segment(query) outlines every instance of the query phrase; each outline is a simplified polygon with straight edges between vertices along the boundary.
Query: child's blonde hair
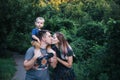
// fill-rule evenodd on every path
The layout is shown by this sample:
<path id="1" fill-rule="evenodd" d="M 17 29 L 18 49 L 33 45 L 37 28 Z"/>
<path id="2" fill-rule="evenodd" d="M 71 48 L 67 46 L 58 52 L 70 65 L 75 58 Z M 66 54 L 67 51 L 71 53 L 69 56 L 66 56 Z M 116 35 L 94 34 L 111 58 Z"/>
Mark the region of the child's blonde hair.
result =
<path id="1" fill-rule="evenodd" d="M 41 21 L 45 22 L 45 19 L 42 17 L 37 17 L 35 22 L 39 21 L 37 20 L 43 20 Z"/>

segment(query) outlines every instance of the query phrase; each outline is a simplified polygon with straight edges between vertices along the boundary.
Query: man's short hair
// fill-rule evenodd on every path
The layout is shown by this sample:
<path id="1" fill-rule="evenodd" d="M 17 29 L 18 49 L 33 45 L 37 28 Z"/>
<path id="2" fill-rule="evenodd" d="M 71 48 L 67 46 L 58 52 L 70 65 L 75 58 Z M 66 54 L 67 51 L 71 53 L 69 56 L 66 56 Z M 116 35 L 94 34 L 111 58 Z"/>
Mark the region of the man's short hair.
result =
<path id="1" fill-rule="evenodd" d="M 46 33 L 51 31 L 47 30 L 42 30 L 38 32 L 38 37 L 41 41 L 42 39 L 42 37 L 46 36 Z"/>

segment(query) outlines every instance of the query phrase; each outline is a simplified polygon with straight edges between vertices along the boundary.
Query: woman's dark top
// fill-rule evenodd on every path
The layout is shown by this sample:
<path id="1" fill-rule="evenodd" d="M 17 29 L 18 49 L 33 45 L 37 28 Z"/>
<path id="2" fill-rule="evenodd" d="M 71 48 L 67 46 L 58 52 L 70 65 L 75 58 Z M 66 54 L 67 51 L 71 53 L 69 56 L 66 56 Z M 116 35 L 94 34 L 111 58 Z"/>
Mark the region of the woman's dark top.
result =
<path id="1" fill-rule="evenodd" d="M 55 74 L 53 74 L 54 80 L 75 80 L 75 74 L 72 68 L 69 68 L 58 62 L 56 68 L 55 68 L 53 73 Z M 57 56 L 58 57 L 63 60 L 66 61 L 67 61 L 65 57 L 65 56 L 69 56 L 67 57 L 72 56 L 73 56 L 73 51 L 72 50 L 68 48 L 68 53 L 65 55 L 63 55 L 59 49 L 54 45 L 53 44 L 52 49 L 56 52 Z"/>

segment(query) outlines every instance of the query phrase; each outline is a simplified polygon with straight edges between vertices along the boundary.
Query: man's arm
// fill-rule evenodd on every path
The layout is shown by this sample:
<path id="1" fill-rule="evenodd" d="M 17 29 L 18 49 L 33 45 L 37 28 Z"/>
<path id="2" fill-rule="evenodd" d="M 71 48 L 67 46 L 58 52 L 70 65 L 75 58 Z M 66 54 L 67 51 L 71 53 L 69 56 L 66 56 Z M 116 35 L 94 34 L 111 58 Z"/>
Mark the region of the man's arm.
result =
<path id="1" fill-rule="evenodd" d="M 24 68 L 27 70 L 31 69 L 33 67 L 36 60 L 36 58 L 34 57 L 30 60 L 25 60 L 24 63 Z"/>
<path id="2" fill-rule="evenodd" d="M 34 54 L 33 58 L 32 58 L 29 60 L 25 60 L 24 63 L 24 68 L 27 70 L 31 69 L 31 67 L 32 69 L 34 65 L 36 61 L 36 60 L 41 54 L 39 50 L 34 50 Z"/>

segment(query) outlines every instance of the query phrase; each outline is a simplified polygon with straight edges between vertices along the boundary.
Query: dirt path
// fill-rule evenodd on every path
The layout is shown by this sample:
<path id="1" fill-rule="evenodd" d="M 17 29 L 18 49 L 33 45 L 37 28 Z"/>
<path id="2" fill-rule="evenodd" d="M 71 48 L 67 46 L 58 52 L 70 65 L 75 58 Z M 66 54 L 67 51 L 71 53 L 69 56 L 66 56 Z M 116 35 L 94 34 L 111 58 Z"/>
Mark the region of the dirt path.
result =
<path id="1" fill-rule="evenodd" d="M 14 57 L 16 64 L 16 70 L 17 70 L 12 80 L 25 80 L 25 72 L 26 72 L 23 66 L 24 56 L 25 55 L 22 55 L 15 53 L 17 55 L 14 55 Z"/>

